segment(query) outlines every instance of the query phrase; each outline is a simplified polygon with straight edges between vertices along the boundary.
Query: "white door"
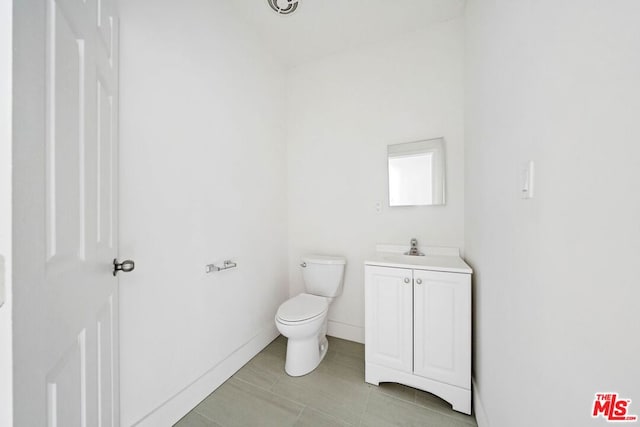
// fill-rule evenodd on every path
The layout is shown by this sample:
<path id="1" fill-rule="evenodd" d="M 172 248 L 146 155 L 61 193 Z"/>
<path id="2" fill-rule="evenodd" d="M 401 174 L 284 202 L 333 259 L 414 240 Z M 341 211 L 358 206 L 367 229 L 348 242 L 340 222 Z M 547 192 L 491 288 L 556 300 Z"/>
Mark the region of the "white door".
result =
<path id="1" fill-rule="evenodd" d="M 114 426 L 119 424 L 118 352 L 118 311 L 117 278 L 113 277 L 111 263 L 117 255 L 118 220 L 117 215 L 117 123 L 118 119 L 117 36 L 117 20 L 112 0 L 47 0 L 46 46 L 46 117 L 47 123 L 46 146 L 46 247 L 44 295 L 44 323 L 37 328 L 44 351 L 39 359 L 42 387 L 46 387 L 47 413 L 36 416 L 51 427 L 98 426 Z"/>
<path id="2" fill-rule="evenodd" d="M 412 344 L 413 338 L 412 315 L 412 269 L 366 266 L 365 271 L 365 307 L 366 311 L 365 348 L 367 363 L 372 363 L 406 372 L 412 372 Z"/>
<path id="3" fill-rule="evenodd" d="M 470 370 L 471 344 L 470 275 L 429 271 L 414 270 L 414 328 L 415 332 L 414 353 L 414 370 L 415 374 L 449 384 L 470 389 Z"/>

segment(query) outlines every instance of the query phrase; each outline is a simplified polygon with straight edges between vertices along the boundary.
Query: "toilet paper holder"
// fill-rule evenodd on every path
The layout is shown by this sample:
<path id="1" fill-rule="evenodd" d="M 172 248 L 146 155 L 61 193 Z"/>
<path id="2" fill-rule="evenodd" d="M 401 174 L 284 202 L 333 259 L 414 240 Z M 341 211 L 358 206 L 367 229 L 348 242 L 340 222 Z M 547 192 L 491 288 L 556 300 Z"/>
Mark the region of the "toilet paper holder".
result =
<path id="1" fill-rule="evenodd" d="M 209 264 L 205 266 L 205 271 L 206 273 L 210 273 L 220 271 L 237 267 L 237 263 L 230 260 L 227 260 L 223 261 L 223 266 L 218 266 L 214 264 Z"/>

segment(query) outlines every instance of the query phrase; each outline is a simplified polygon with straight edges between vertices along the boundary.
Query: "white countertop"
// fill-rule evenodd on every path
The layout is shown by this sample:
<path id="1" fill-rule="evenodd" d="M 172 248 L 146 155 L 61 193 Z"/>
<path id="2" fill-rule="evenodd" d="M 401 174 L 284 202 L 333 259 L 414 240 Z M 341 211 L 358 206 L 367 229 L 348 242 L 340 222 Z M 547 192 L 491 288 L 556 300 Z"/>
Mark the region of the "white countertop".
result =
<path id="1" fill-rule="evenodd" d="M 422 256 L 413 256 L 405 255 L 396 251 L 390 252 L 376 252 L 365 260 L 365 265 L 388 267 L 407 268 L 412 268 L 426 270 L 471 274 L 472 270 L 470 266 L 466 264 L 460 256 L 453 254 L 449 255 L 433 254 L 429 254 L 429 248 L 425 248 L 426 255 Z"/>

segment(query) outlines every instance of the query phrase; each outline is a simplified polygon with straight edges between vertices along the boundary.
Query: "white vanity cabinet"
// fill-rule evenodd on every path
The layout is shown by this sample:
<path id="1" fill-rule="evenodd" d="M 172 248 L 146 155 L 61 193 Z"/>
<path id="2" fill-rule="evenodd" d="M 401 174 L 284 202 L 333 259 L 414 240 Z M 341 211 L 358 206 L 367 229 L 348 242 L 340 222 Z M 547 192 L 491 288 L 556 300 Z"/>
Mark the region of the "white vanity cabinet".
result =
<path id="1" fill-rule="evenodd" d="M 433 393 L 452 404 L 453 409 L 467 414 L 471 413 L 471 269 L 458 257 L 378 257 L 365 263 L 365 334 L 366 382 L 377 385 L 381 382 L 397 382 Z"/>

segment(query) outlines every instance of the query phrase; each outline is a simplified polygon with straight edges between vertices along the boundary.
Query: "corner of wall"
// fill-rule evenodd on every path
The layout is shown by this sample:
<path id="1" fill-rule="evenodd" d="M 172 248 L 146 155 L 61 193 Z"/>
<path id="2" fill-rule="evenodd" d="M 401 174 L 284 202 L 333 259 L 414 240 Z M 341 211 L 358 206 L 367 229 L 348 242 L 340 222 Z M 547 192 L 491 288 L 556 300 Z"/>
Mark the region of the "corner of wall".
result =
<path id="1" fill-rule="evenodd" d="M 473 411 L 478 427 L 490 427 L 489 421 L 482 402 L 479 389 L 478 389 L 475 378 L 472 378 L 472 384 L 473 406 Z"/>
<path id="2" fill-rule="evenodd" d="M 336 321 L 328 320 L 328 326 L 327 335 L 338 338 L 363 344 L 365 343 L 365 332 L 364 327 L 352 325 Z"/>

